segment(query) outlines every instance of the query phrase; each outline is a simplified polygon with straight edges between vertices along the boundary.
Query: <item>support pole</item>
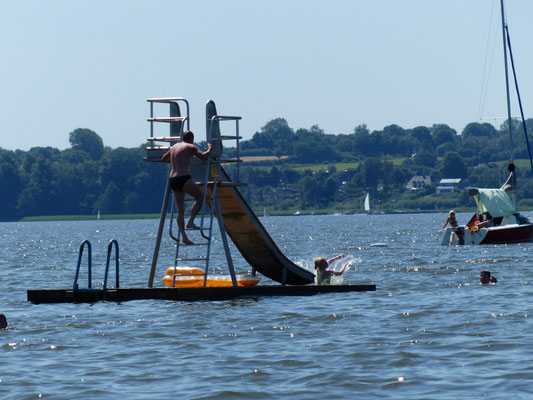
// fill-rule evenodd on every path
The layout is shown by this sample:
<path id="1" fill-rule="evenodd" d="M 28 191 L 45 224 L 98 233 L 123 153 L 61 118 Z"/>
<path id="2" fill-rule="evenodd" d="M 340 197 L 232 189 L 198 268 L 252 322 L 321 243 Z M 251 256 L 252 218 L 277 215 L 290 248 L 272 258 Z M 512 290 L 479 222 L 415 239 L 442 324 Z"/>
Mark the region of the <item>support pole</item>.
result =
<path id="1" fill-rule="evenodd" d="M 216 215 L 222 240 L 224 246 L 228 267 L 231 277 L 234 288 L 238 286 L 231 255 L 229 247 L 225 228 L 220 207 L 217 197 L 213 197 L 213 203 L 215 207 Z M 220 184 L 220 177 L 216 176 L 214 180 L 214 185 Z"/>
<path id="2" fill-rule="evenodd" d="M 510 139 L 510 162 L 514 164 L 514 151 L 512 129 L 512 121 L 510 99 L 510 93 L 508 73 L 507 43 L 506 40 L 506 26 L 507 26 L 505 14 L 504 4 L 503 0 L 500 0 L 501 10 L 501 16 L 502 30 L 504 61 L 505 77 L 506 91 L 507 113 L 508 128 Z"/>
<path id="3" fill-rule="evenodd" d="M 158 258 L 164 226 L 170 194 L 170 179 L 167 179 L 165 194 L 163 202 L 161 211 L 161 215 L 159 225 L 153 256 L 150 274 L 148 283 L 148 287 L 153 287 L 153 284 Z"/>

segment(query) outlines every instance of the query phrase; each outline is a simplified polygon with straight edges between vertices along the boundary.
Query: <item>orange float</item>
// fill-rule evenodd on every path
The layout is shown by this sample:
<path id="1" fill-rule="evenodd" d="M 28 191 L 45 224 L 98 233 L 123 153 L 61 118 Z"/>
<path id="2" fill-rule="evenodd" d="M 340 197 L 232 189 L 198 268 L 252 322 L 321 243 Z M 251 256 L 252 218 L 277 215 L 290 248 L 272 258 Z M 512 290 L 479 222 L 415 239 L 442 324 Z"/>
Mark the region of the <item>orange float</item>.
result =
<path id="1" fill-rule="evenodd" d="M 205 273 L 203 269 L 195 267 L 168 267 L 166 271 L 166 275 L 170 276 L 174 276 L 174 271 L 177 275 L 196 276 L 202 276 L 202 280 Z"/>
<path id="2" fill-rule="evenodd" d="M 180 275 L 176 274 L 174 284 L 173 286 L 173 275 L 167 275 L 163 278 L 163 282 L 166 286 L 173 287 L 203 287 L 204 285 L 204 276 L 195 275 L 197 276 Z M 207 276 L 206 287 L 233 287 L 231 276 L 227 276 Z M 243 287 L 253 286 L 257 285 L 260 281 L 258 277 L 250 275 L 236 275 L 238 286 Z"/>

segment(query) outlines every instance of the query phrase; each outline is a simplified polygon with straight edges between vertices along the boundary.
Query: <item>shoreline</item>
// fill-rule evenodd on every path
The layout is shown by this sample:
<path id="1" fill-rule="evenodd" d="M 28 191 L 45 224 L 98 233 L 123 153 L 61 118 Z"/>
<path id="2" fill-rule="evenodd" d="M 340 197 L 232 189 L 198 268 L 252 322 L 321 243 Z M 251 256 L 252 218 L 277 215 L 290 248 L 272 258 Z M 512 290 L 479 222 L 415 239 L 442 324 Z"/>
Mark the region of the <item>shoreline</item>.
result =
<path id="1" fill-rule="evenodd" d="M 43 216 L 35 216 L 25 217 L 19 220 L 5 221 L 0 222 L 32 222 L 55 221 L 88 221 L 109 220 L 156 219 L 160 219 L 160 214 L 111 214 L 107 215 L 101 215 L 99 219 L 93 215 L 65 215 Z M 311 210 L 307 211 L 287 212 L 269 212 L 263 215 L 259 212 L 255 212 L 258 217 L 280 216 L 300 216 L 323 215 L 366 215 L 367 213 L 363 211 L 358 212 L 342 211 L 332 211 Z M 446 213 L 450 210 L 443 209 L 441 210 L 377 210 L 370 213 L 370 215 L 412 214 Z M 457 208 L 456 212 L 475 212 L 475 208 Z"/>

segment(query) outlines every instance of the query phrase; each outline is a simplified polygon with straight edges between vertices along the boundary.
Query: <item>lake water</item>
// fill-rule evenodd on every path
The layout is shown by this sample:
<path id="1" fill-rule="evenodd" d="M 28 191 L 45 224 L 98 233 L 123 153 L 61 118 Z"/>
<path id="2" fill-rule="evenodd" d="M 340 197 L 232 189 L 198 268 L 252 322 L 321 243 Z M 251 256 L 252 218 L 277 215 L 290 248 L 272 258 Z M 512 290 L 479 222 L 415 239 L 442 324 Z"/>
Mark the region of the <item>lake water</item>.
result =
<path id="1" fill-rule="evenodd" d="M 383 399 L 533 398 L 533 323 L 532 308 L 533 244 L 474 247 L 442 247 L 437 232 L 448 215 L 442 214 L 294 216 L 261 218 L 273 238 L 289 258 L 311 269 L 313 257 L 347 253 L 356 266 L 345 273 L 344 282 L 378 285 L 376 292 L 326 294 L 309 297 L 272 297 L 212 302 L 134 301 L 119 303 L 33 305 L 26 301 L 27 289 L 72 287 L 80 242 L 88 238 L 93 246 L 93 286 L 101 285 L 107 245 L 114 237 L 120 243 L 121 287 L 147 286 L 158 220 L 8 223 L 0 223 L 0 266 L 1 270 L 0 311 L 8 317 L 8 329 L 0 332 L 0 398 L 107 399 L 118 395 L 130 399 L 158 398 L 217 399 L 339 399 L 354 398 Z M 165 236 L 155 281 L 158 286 L 173 257 L 172 242 Z M 212 263 L 221 274 L 224 270 L 224 254 L 217 240 Z M 489 269 L 498 280 L 498 285 L 479 285 L 479 271 Z M 245 273 L 250 269 L 234 250 L 237 273 Z M 459 223 L 465 223 L 471 215 L 458 214 Z M 84 268 L 79 283 L 86 286 L 86 272 Z M 387 247 L 371 247 L 375 242 L 387 243 Z"/>

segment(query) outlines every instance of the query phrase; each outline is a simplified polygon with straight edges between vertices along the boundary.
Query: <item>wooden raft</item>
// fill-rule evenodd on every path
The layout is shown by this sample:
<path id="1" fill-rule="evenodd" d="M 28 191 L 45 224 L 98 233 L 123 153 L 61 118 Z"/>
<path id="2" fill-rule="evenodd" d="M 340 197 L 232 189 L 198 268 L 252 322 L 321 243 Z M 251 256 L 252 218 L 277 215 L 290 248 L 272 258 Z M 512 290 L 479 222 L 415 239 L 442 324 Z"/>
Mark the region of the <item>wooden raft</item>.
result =
<path id="1" fill-rule="evenodd" d="M 134 300 L 145 300 L 149 299 L 160 300 L 195 301 L 227 300 L 242 297 L 289 296 L 309 296 L 328 293 L 376 291 L 376 285 L 326 285 L 322 286 L 314 285 L 290 286 L 266 286 L 241 287 L 191 288 L 110 288 L 105 291 L 98 289 L 87 289 L 74 291 L 73 289 L 35 289 L 27 291 L 27 300 L 33 304 L 50 303 L 92 303 L 100 301 L 107 301 L 120 302 Z"/>

